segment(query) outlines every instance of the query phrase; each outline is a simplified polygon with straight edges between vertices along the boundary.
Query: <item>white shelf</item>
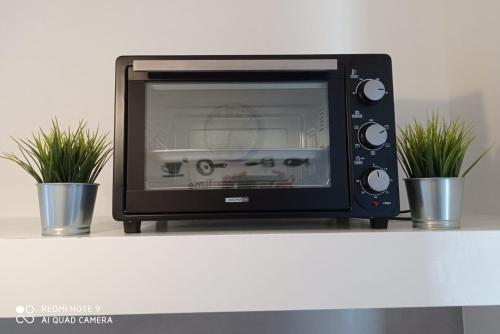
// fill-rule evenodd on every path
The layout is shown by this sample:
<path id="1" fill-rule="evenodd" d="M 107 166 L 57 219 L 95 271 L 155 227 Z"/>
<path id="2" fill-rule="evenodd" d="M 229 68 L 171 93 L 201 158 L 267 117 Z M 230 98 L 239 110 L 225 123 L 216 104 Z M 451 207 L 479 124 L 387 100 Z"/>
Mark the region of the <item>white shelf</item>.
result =
<path id="1" fill-rule="evenodd" d="M 123 235 L 121 224 L 110 219 L 95 219 L 91 235 L 83 237 L 40 237 L 38 219 L 0 219 L 0 249 L 2 269 L 0 273 L 0 317 L 14 317 L 16 305 L 35 305 L 36 315 L 41 315 L 41 305 L 63 305 L 88 304 L 101 306 L 99 314 L 131 314 L 323 309 L 482 305 L 500 304 L 500 219 L 481 215 L 465 215 L 463 228 L 455 231 L 420 231 L 412 229 L 409 222 L 392 222 L 388 231 L 370 230 L 367 223 L 359 221 L 349 225 L 330 225 L 324 222 L 280 223 L 259 223 L 258 227 L 239 221 L 228 223 L 175 223 L 165 232 L 165 225 L 145 224 L 142 235 Z M 157 227 L 164 232 L 154 232 Z"/>

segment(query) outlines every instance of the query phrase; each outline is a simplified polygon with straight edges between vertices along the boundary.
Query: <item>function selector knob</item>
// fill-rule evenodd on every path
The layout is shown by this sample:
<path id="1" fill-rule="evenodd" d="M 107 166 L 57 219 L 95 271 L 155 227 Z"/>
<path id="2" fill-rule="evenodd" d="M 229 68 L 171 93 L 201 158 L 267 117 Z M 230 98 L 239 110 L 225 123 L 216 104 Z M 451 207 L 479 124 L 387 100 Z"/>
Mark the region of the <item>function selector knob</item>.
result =
<path id="1" fill-rule="evenodd" d="M 385 144 L 388 136 L 386 128 L 380 124 L 375 122 L 370 122 L 361 126 L 358 133 L 358 139 L 361 144 L 366 148 L 370 149 L 374 149 L 379 148 Z"/>
<path id="2" fill-rule="evenodd" d="M 366 172 L 363 178 L 363 185 L 366 191 L 372 194 L 378 194 L 382 193 L 387 190 L 390 184 L 390 178 L 386 171 L 380 168 L 376 167 L 371 169 Z"/>
<path id="3" fill-rule="evenodd" d="M 378 102 L 383 98 L 386 93 L 385 85 L 380 80 L 376 79 L 367 79 L 360 82 L 356 90 L 356 93 L 362 102 L 368 104 L 374 104 Z"/>

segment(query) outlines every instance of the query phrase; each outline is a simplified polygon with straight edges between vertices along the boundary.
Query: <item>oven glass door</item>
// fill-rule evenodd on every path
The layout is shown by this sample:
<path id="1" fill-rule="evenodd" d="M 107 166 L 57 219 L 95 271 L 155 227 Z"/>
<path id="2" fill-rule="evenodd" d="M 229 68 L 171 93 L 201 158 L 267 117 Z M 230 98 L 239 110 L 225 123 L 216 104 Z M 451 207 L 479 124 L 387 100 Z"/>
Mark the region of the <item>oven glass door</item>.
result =
<path id="1" fill-rule="evenodd" d="M 242 73 L 238 80 L 224 76 L 215 80 L 197 80 L 196 76 L 168 81 L 168 73 L 154 80 L 130 81 L 129 88 L 128 159 L 129 190 L 126 197 L 127 209 L 133 212 L 171 212 L 335 210 L 348 208 L 346 131 L 343 80 L 330 73 L 326 73 L 285 78 L 269 75 L 264 77 Z"/>
<path id="2" fill-rule="evenodd" d="M 252 82 L 240 83 L 228 82 L 206 83 L 187 82 L 181 83 L 146 83 L 146 133 L 145 190 L 228 189 L 309 188 L 330 187 L 330 138 L 328 126 L 328 110 L 327 83 L 319 81 L 305 82 Z"/>

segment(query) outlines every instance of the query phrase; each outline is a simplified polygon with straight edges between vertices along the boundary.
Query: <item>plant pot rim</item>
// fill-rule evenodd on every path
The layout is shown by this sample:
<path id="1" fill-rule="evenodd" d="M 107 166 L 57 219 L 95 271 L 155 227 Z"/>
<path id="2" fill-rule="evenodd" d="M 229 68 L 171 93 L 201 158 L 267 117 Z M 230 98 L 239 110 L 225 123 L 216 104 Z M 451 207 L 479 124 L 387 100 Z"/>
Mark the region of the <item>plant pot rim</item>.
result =
<path id="1" fill-rule="evenodd" d="M 406 180 L 410 181 L 415 180 L 434 180 L 451 179 L 465 179 L 465 178 L 460 176 L 458 177 L 431 177 L 413 178 L 407 178 L 403 179 L 406 181 Z"/>
<path id="2" fill-rule="evenodd" d="M 94 186 L 98 186 L 101 184 L 97 183 L 88 183 L 70 182 L 47 182 L 45 183 L 36 183 L 37 186 L 46 185 L 83 185 Z"/>

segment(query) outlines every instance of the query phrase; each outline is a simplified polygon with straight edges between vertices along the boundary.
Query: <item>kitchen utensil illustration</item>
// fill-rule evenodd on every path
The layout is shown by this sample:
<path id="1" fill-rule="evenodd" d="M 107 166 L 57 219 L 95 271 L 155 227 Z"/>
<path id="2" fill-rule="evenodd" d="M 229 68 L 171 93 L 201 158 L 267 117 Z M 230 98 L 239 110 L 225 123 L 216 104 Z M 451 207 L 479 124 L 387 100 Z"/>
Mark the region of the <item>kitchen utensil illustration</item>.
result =
<path id="1" fill-rule="evenodd" d="M 274 159 L 271 157 L 267 157 L 257 160 L 249 161 L 245 163 L 245 166 L 256 166 L 260 165 L 264 167 L 274 167 L 275 165 Z"/>
<path id="2" fill-rule="evenodd" d="M 208 176 L 212 174 L 214 172 L 215 168 L 223 168 L 227 167 L 227 163 L 214 163 L 212 160 L 208 159 L 202 159 L 198 161 L 197 160 L 196 167 L 198 173 L 204 176 Z"/>
<path id="3" fill-rule="evenodd" d="M 165 162 L 162 166 L 161 168 L 166 174 L 163 175 L 163 177 L 180 177 L 185 175 L 179 173 L 183 163 L 182 161 L 178 161 L 176 162 Z"/>
<path id="4" fill-rule="evenodd" d="M 296 167 L 306 164 L 304 165 L 309 165 L 309 160 L 308 158 L 304 159 L 296 158 L 288 158 L 283 161 L 283 164 L 290 167 Z"/>

